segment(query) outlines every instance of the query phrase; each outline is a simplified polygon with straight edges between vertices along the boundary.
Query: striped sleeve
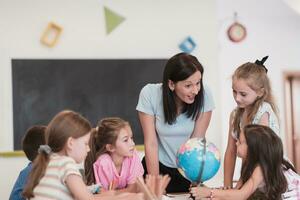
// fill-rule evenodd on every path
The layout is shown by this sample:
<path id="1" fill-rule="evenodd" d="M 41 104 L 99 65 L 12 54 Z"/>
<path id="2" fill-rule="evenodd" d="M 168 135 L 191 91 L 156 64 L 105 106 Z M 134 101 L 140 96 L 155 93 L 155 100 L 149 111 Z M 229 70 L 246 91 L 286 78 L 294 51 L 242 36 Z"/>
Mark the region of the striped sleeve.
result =
<path id="1" fill-rule="evenodd" d="M 65 182 L 66 178 L 70 175 L 77 175 L 81 177 L 82 177 L 82 176 L 79 170 L 77 165 L 73 159 L 71 159 L 65 158 L 65 159 L 61 166 L 60 172 L 62 173 L 61 178 L 62 183 L 65 184 Z"/>

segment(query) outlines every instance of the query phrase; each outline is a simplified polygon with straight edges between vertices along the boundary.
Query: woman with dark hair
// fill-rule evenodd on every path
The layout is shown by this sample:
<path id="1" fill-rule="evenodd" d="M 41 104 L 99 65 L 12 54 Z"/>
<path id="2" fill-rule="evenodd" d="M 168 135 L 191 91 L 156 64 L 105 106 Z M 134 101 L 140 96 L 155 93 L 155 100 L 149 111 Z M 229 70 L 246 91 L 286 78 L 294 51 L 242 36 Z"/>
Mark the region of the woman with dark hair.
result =
<path id="1" fill-rule="evenodd" d="M 188 192 L 191 183 L 183 177 L 177 170 L 176 159 L 176 153 L 181 144 L 190 138 L 195 137 L 204 137 L 210 121 L 212 112 L 214 108 L 214 103 L 209 88 L 203 84 L 203 77 L 204 69 L 196 57 L 186 53 L 179 53 L 170 58 L 166 64 L 163 75 L 163 83 L 155 84 L 148 84 L 141 90 L 137 107 L 140 121 L 144 134 L 145 156 L 143 160 L 143 165 L 145 169 L 145 174 L 150 174 L 154 175 L 163 174 L 167 174 L 172 178 L 167 188 L 167 192 Z"/>

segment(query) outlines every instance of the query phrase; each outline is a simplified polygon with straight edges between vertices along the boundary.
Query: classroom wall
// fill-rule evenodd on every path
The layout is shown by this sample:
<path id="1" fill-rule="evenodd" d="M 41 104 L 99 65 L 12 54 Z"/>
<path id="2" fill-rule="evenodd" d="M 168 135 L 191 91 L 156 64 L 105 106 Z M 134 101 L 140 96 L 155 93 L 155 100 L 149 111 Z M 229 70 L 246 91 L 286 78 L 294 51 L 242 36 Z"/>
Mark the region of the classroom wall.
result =
<path id="1" fill-rule="evenodd" d="M 234 70 L 241 64 L 249 61 L 253 62 L 257 59 L 260 59 L 265 56 L 270 55 L 265 64 L 268 69 L 268 75 L 271 81 L 274 96 L 279 109 L 281 132 L 281 137 L 286 147 L 285 138 L 284 95 L 283 72 L 290 71 L 300 71 L 300 61 L 299 57 L 300 47 L 300 14 L 296 12 L 286 4 L 284 0 L 273 0 L 253 1 L 249 0 L 245 1 L 233 0 L 217 0 L 218 26 L 218 66 L 220 78 L 220 88 L 224 88 L 219 91 L 222 99 L 221 104 L 222 111 L 221 115 L 222 139 L 222 146 L 225 150 L 228 134 L 228 118 L 232 109 L 236 106 L 232 97 L 231 80 L 231 76 Z M 233 43 L 228 40 L 226 34 L 227 29 L 233 22 L 233 14 L 235 11 L 238 15 L 238 21 L 246 27 L 247 31 L 247 36 L 245 40 L 239 43 Z M 236 172 L 239 172 L 240 162 L 239 162 L 236 168 Z M 239 173 L 235 174 L 235 178 L 239 178 Z"/>
<path id="2" fill-rule="evenodd" d="M 198 45 L 192 53 L 197 56 L 205 67 L 205 80 L 211 87 L 216 100 L 218 96 L 217 87 L 218 80 L 214 73 L 217 66 L 216 56 L 217 52 L 217 29 L 215 1 L 202 1 L 192 0 L 188 5 L 179 0 L 171 1 L 141 1 L 135 0 L 119 1 L 115 0 L 105 1 L 84 0 L 72 1 L 68 0 L 40 1 L 30 0 L 25 2 L 18 0 L 1 0 L 1 20 L 1 52 L 0 59 L 2 88 L 0 105 L 2 109 L 0 127 L 3 133 L 0 137 L 0 151 L 12 150 L 12 114 L 11 58 L 93 58 L 97 59 L 106 58 L 168 58 L 179 51 L 178 44 L 190 35 Z M 48 48 L 39 42 L 42 33 L 50 20 L 63 27 L 63 31 L 56 46 L 52 48 Z M 123 16 L 127 19 L 110 34 L 106 36 L 103 6 L 107 7 Z"/>
<path id="3" fill-rule="evenodd" d="M 217 70 L 217 56 L 218 52 L 217 33 L 216 0 L 191 0 L 187 3 L 179 0 L 167 0 L 163 1 L 155 0 L 128 0 L 124 1 L 110 0 L 79 0 L 75 1 L 67 0 L 46 0 L 42 1 L 34 0 L 23 1 L 19 0 L 0 0 L 0 23 L 1 27 L 0 48 L 0 131 L 0 151 L 11 151 L 13 147 L 13 116 L 12 107 L 11 62 L 11 58 L 91 58 L 95 59 L 108 58 L 168 58 L 180 51 L 177 45 L 190 35 L 198 45 L 192 53 L 197 56 L 205 68 L 205 81 L 210 86 L 215 99 L 217 108 L 213 115 L 212 123 L 207 134 L 210 140 L 220 147 L 221 143 L 219 135 L 221 129 L 219 101 L 220 97 L 218 89 L 219 85 Z M 7 199 L 14 181 L 20 169 L 26 165 L 26 159 L 14 158 L 0 158 L 0 165 L 10 163 L 12 167 L 0 172 L 0 177 L 7 177 L 6 181 L 0 181 L 1 199 Z M 63 31 L 56 46 L 52 48 L 48 48 L 40 43 L 40 38 L 47 24 L 52 21 L 63 27 Z M 124 22 L 120 25 L 110 34 L 106 36 L 103 5 L 126 18 Z"/>
<path id="4" fill-rule="evenodd" d="M 220 83 L 224 89 L 220 90 L 220 94 L 222 98 L 221 105 L 222 110 L 221 119 L 223 132 L 226 132 L 228 128 L 228 117 L 235 103 L 232 97 L 231 88 L 231 76 L 235 68 L 241 64 L 250 61 L 254 62 L 256 59 L 260 59 L 265 56 L 270 55 L 265 64 L 268 69 L 268 75 L 271 81 L 274 96 L 279 109 L 281 130 L 281 136 L 285 140 L 284 97 L 283 72 L 300 70 L 300 61 L 299 57 L 300 47 L 299 45 L 300 41 L 300 15 L 285 4 L 283 0 L 263 0 L 258 3 L 255 1 L 221 0 L 217 0 L 218 26 L 219 56 L 218 65 L 220 72 Z M 232 22 L 233 14 L 236 10 L 238 14 L 238 21 L 247 27 L 247 36 L 245 40 L 239 43 L 232 43 L 226 37 L 225 33 Z M 224 133 L 222 141 L 224 147 L 227 141 L 227 136 Z"/>
<path id="5" fill-rule="evenodd" d="M 198 57 L 205 67 L 205 79 L 211 87 L 216 103 L 216 108 L 207 135 L 220 149 L 223 154 L 226 146 L 228 131 L 228 117 L 230 112 L 235 106 L 232 96 L 230 77 L 236 67 L 245 62 L 255 60 L 269 54 L 266 65 L 269 69 L 269 75 L 273 86 L 273 90 L 280 111 L 281 129 L 283 133 L 285 127 L 284 116 L 284 105 L 282 72 L 287 71 L 300 70 L 300 61 L 298 57 L 300 50 L 300 15 L 286 5 L 283 0 L 263 0 L 259 2 L 248 0 L 241 1 L 237 0 L 191 0 L 187 2 L 178 0 L 153 1 L 141 0 L 128 0 L 124 1 L 108 0 L 101 1 L 83 0 L 74 1 L 68 0 L 46 0 L 42 1 L 32 0 L 23 1 L 19 0 L 0 0 L 0 102 L 0 151 L 12 150 L 12 112 L 10 58 L 17 58 L 158 58 L 167 58 L 179 51 L 176 45 L 188 35 L 192 36 L 198 45 L 193 53 Z M 0 165 L 5 167 L 0 172 L 0 177 L 7 177 L 5 181 L 0 180 L 1 199 L 7 199 L 13 183 L 19 171 L 27 163 L 25 158 L 0 158 Z M 51 49 L 39 44 L 39 37 L 49 21 L 53 21 L 64 27 L 63 33 L 57 45 Z M 227 28 L 233 23 L 233 14 L 236 10 L 238 14 L 238 20 L 247 27 L 248 34 L 245 40 L 239 43 L 233 43 L 229 41 L 226 35 Z M 109 35 L 105 34 L 103 15 L 103 4 L 127 18 L 119 27 Z M 221 183 L 222 168 L 217 177 Z"/>

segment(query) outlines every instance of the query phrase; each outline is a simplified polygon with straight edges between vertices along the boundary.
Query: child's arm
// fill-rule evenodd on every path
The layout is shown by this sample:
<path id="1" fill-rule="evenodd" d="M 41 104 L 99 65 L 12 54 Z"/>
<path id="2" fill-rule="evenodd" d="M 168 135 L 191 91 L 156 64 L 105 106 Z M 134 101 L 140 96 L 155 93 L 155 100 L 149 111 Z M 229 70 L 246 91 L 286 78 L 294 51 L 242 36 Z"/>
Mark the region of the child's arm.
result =
<path id="1" fill-rule="evenodd" d="M 229 125 L 229 129 L 227 146 L 225 154 L 224 163 L 224 186 L 227 187 L 231 188 L 232 186 L 232 181 L 235 167 L 236 157 L 237 148 L 236 146 L 236 142 L 234 138 L 232 136 L 233 126 L 232 128 L 233 115 L 234 111 L 233 111 L 230 116 Z"/>
<path id="2" fill-rule="evenodd" d="M 137 192 L 137 188 L 136 183 L 132 184 L 128 184 L 127 187 L 122 189 L 116 190 L 117 194 L 127 192 L 136 193 Z"/>
<path id="3" fill-rule="evenodd" d="M 71 174 L 69 175 L 68 175 L 65 181 L 67 186 L 69 189 L 71 193 L 74 197 L 74 199 L 79 200 L 89 200 L 93 199 L 93 195 L 90 193 L 89 193 L 87 188 L 81 177 L 75 174 Z"/>
<path id="4" fill-rule="evenodd" d="M 261 125 L 269 126 L 269 113 L 265 112 L 262 116 L 259 122 L 260 126 Z"/>
<path id="5" fill-rule="evenodd" d="M 253 192 L 255 192 L 258 187 L 263 181 L 263 175 L 260 167 L 256 167 L 252 175 L 248 181 L 243 185 L 241 189 L 231 189 L 225 190 L 217 189 L 213 189 L 205 187 L 193 187 L 191 190 L 192 195 L 194 196 L 196 200 L 201 198 L 210 197 L 214 199 L 220 199 L 227 200 L 237 199 L 241 200 L 249 198 Z"/>
<path id="6" fill-rule="evenodd" d="M 99 194 L 92 195 L 91 200 L 133 200 L 131 199 L 138 200 L 144 200 L 144 195 L 141 193 L 128 193 L 116 194 L 115 190 L 109 190 L 111 191 L 106 191 Z"/>
<path id="7" fill-rule="evenodd" d="M 240 189 L 241 188 L 243 184 L 241 179 L 240 178 L 234 188 L 235 189 Z"/>
<path id="8" fill-rule="evenodd" d="M 100 194 L 94 195 L 93 195 L 87 191 L 89 190 L 87 189 L 85 184 L 80 176 L 74 174 L 70 174 L 66 179 L 66 184 L 68 187 L 74 198 L 74 199 L 79 200 L 130 200 L 134 199 L 137 200 L 142 200 L 143 198 L 142 194 L 138 194 L 134 193 L 130 194 L 131 193 L 124 193 L 124 195 L 116 195 L 116 192 L 113 190 L 104 192 Z"/>
<path id="9" fill-rule="evenodd" d="M 121 193 L 123 194 L 116 195 L 108 194 L 103 195 L 105 194 L 94 195 L 95 198 L 93 199 L 98 200 L 145 200 L 144 197 L 145 196 L 141 193 Z"/>

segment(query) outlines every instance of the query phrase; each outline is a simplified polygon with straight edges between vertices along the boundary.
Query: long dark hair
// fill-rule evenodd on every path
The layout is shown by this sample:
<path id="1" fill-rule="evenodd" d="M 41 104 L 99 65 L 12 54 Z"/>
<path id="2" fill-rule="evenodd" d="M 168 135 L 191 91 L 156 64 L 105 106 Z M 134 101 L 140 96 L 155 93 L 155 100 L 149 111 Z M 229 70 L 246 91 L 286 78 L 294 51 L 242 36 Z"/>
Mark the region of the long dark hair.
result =
<path id="1" fill-rule="evenodd" d="M 265 195 L 265 199 L 274 200 L 281 199 L 281 194 L 285 192 L 287 188 L 287 181 L 284 175 L 283 171 L 289 169 L 295 170 L 292 165 L 283 158 L 283 147 L 281 139 L 276 135 L 272 129 L 266 126 L 261 125 L 257 125 L 251 124 L 244 127 L 244 133 L 248 149 L 246 158 L 243 163 L 242 169 L 241 176 L 243 183 L 247 182 L 251 176 L 254 170 L 258 166 L 260 166 L 263 174 L 265 185 L 264 193 L 259 195 Z M 255 197 L 256 193 L 260 193 L 258 189 L 251 197 Z"/>
<path id="2" fill-rule="evenodd" d="M 204 70 L 203 67 L 196 57 L 186 53 L 179 53 L 170 58 L 166 64 L 163 75 L 163 106 L 165 119 L 165 123 L 172 124 L 176 121 L 177 113 L 177 107 L 175 101 L 175 95 L 173 91 L 171 91 L 168 84 L 169 80 L 173 81 L 175 83 L 187 79 L 197 71 L 201 71 L 200 72 L 202 76 L 200 83 L 201 88 L 199 92 L 195 97 L 195 101 L 191 104 L 185 104 L 183 109 L 183 113 L 186 113 L 187 117 L 192 117 L 193 121 L 197 118 L 199 113 L 203 106 L 204 93 L 203 82 L 202 82 Z"/>
<path id="3" fill-rule="evenodd" d="M 94 162 L 96 161 L 99 156 L 105 153 L 107 153 L 106 144 L 110 144 L 114 145 L 118 137 L 119 133 L 121 129 L 127 127 L 125 126 L 130 126 L 128 122 L 120 118 L 116 117 L 108 117 L 110 118 L 105 118 L 98 122 L 97 127 L 93 129 L 92 133 L 91 134 L 89 142 L 90 150 L 88 153 L 84 163 L 85 169 L 85 180 L 87 185 L 90 185 L 95 183 L 95 177 L 93 167 Z"/>
<path id="4" fill-rule="evenodd" d="M 50 122 L 46 129 L 46 144 L 50 147 L 52 152 L 55 153 L 59 152 L 64 149 L 67 141 L 70 137 L 74 138 L 78 138 L 83 136 L 89 133 L 91 129 L 91 125 L 89 121 L 79 114 L 75 112 L 66 110 L 57 114 Z M 34 189 L 44 175 L 50 159 L 48 154 L 44 152 L 40 152 L 37 156 L 33 164 L 31 173 L 30 173 L 28 181 L 23 191 L 23 196 L 29 199 L 34 197 L 33 192 Z"/>

